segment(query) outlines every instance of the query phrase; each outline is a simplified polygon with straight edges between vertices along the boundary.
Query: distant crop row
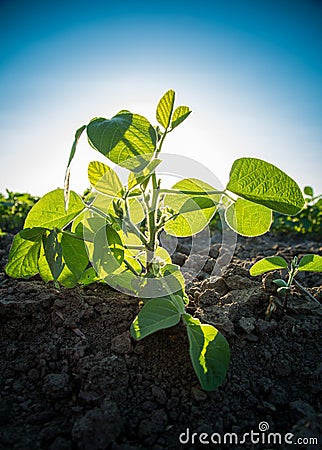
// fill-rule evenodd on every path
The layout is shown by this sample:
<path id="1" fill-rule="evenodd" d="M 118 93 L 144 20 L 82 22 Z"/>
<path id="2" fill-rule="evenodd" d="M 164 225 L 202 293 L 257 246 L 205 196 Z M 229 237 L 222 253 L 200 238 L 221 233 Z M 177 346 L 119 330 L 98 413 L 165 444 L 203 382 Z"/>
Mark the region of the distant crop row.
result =
<path id="1" fill-rule="evenodd" d="M 308 234 L 311 236 L 317 236 L 322 234 L 322 194 L 315 196 L 312 187 L 307 186 L 304 188 L 305 200 L 305 206 L 297 215 L 293 216 L 283 215 L 277 212 L 273 212 L 273 222 L 270 231 L 276 234 L 288 234 L 292 235 L 301 234 Z M 17 234 L 23 227 L 26 216 L 34 204 L 38 201 L 38 197 L 35 197 L 27 193 L 19 193 L 6 190 L 6 195 L 0 194 L 0 234 L 6 233 Z M 217 212 L 211 222 L 211 226 L 212 230 L 221 230 L 221 225 L 220 214 Z"/>
<path id="2" fill-rule="evenodd" d="M 27 193 L 19 193 L 6 190 L 6 194 L 4 195 L 0 193 L 0 234 L 7 233 L 15 234 L 19 232 L 23 227 L 26 217 L 33 205 L 37 202 L 38 198 L 34 197 Z"/>

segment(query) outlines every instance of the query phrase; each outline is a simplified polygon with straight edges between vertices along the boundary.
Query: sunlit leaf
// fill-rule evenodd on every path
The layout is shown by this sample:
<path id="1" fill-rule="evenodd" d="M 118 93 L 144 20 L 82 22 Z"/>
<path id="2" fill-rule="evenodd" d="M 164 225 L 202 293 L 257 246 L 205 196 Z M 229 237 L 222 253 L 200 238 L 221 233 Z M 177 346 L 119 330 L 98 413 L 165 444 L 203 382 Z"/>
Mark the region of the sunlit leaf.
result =
<path id="1" fill-rule="evenodd" d="M 267 272 L 282 269 L 284 269 L 288 267 L 288 265 L 286 261 L 283 257 L 277 256 L 273 256 L 269 257 L 266 257 L 258 261 L 251 267 L 250 271 L 249 271 L 252 276 L 257 276 Z"/>
<path id="2" fill-rule="evenodd" d="M 39 273 L 43 281 L 47 282 L 54 281 L 54 278 L 52 274 L 46 258 L 45 251 L 43 245 L 41 247 L 38 263 Z M 57 280 L 59 284 L 67 288 L 71 288 L 76 286 L 78 282 L 78 278 L 71 272 L 66 264 L 64 264 L 62 271 L 59 276 Z"/>
<path id="3" fill-rule="evenodd" d="M 70 173 L 70 166 L 75 154 L 78 142 L 82 134 L 86 127 L 86 125 L 84 125 L 81 127 L 76 131 L 74 141 L 71 150 L 66 170 L 64 182 L 64 197 L 65 207 L 66 211 L 68 209 L 69 201 L 70 189 L 69 191 Z"/>
<path id="4" fill-rule="evenodd" d="M 36 241 L 30 240 L 26 240 L 21 237 L 19 232 L 14 238 L 12 246 L 10 250 L 9 258 L 8 263 L 5 269 L 8 276 L 15 278 L 28 278 L 33 276 L 38 273 L 38 261 L 41 244 L 41 236 Z"/>
<path id="5" fill-rule="evenodd" d="M 162 281 L 167 284 L 168 290 L 172 293 L 181 292 L 182 297 L 185 304 L 189 304 L 189 299 L 185 292 L 185 281 L 179 266 L 172 264 L 170 260 L 162 269 L 162 273 L 163 277 Z"/>
<path id="6" fill-rule="evenodd" d="M 86 286 L 95 282 L 100 281 L 100 279 L 97 275 L 93 267 L 90 267 L 84 271 L 83 276 L 79 279 L 79 283 L 85 286 Z"/>
<path id="7" fill-rule="evenodd" d="M 56 229 L 52 229 L 47 236 L 43 235 L 43 245 L 46 259 L 53 277 L 53 281 L 57 281 L 63 269 L 64 265 L 62 257 L 62 249 L 60 240 L 58 238 Z"/>
<path id="8" fill-rule="evenodd" d="M 62 189 L 57 189 L 44 195 L 32 208 L 27 215 L 24 228 L 28 228 L 41 227 L 50 229 L 57 228 L 61 228 L 66 225 L 76 217 L 84 208 L 84 204 L 82 200 L 75 192 L 71 191 L 70 193 L 69 206 L 67 211 L 65 210 L 64 193 Z"/>
<path id="9" fill-rule="evenodd" d="M 128 188 L 131 189 L 138 185 L 143 183 L 155 170 L 157 166 L 161 163 L 161 159 L 153 159 L 142 171 L 138 173 L 132 172 L 129 174 L 128 181 Z"/>
<path id="10" fill-rule="evenodd" d="M 172 296 L 176 299 L 172 301 L 170 297 L 154 298 L 148 301 L 143 307 L 132 323 L 131 328 L 131 334 L 134 339 L 139 340 L 159 330 L 175 326 L 180 320 L 182 310 L 179 305 L 181 300 L 180 296 Z"/>
<path id="11" fill-rule="evenodd" d="M 239 234 L 245 236 L 257 236 L 266 233 L 270 228 L 272 221 L 272 211 L 268 208 L 262 205 L 254 203 L 242 198 L 239 198 L 226 209 L 225 215 L 226 221 L 230 227 Z"/>
<path id="12" fill-rule="evenodd" d="M 121 111 L 111 119 L 99 118 L 94 119 L 87 125 L 87 134 L 90 145 L 112 161 L 117 164 L 130 170 L 141 171 L 146 166 L 152 158 L 156 147 L 156 133 L 154 129 L 147 119 L 142 116 L 125 111 Z"/>
<path id="13" fill-rule="evenodd" d="M 115 171 L 105 164 L 98 161 L 91 161 L 88 167 L 88 177 L 92 187 L 101 193 L 112 197 L 117 196 L 121 196 L 122 184 L 118 176 Z"/>
<path id="14" fill-rule="evenodd" d="M 158 104 L 156 113 L 156 117 L 159 123 L 166 129 L 169 127 L 173 110 L 175 98 L 175 92 L 172 90 L 168 90 L 163 96 L 160 100 Z"/>
<path id="15" fill-rule="evenodd" d="M 307 271 L 322 272 L 322 257 L 318 255 L 312 254 L 307 254 L 302 257 L 298 265 L 298 270 L 301 271 Z"/>
<path id="16" fill-rule="evenodd" d="M 94 248 L 93 255 L 94 267 L 96 271 L 101 278 L 105 278 L 101 275 L 105 274 L 108 275 L 119 269 L 124 259 L 124 249 L 122 241 L 118 233 L 112 228 L 108 224 L 97 231 L 94 238 Z"/>
<path id="17" fill-rule="evenodd" d="M 176 108 L 173 114 L 171 125 L 172 130 L 173 129 L 183 122 L 186 118 L 190 115 L 191 111 L 188 106 L 180 106 Z"/>
<path id="18" fill-rule="evenodd" d="M 62 252 L 64 261 L 73 274 L 78 278 L 81 278 L 88 264 L 89 260 L 84 241 L 76 236 L 72 236 L 69 234 L 63 233 L 61 240 Z"/>
<path id="19" fill-rule="evenodd" d="M 141 222 L 145 217 L 145 210 L 140 199 L 136 197 L 133 197 L 128 199 L 129 211 L 130 219 L 132 223 L 137 224 Z"/>
<path id="20" fill-rule="evenodd" d="M 313 188 L 310 186 L 305 186 L 304 189 L 304 194 L 309 196 L 312 197 L 313 197 L 314 193 L 313 192 Z"/>
<path id="21" fill-rule="evenodd" d="M 295 181 L 282 171 L 275 166 L 262 160 L 254 158 L 241 158 L 234 161 L 230 174 L 230 178 L 227 187 L 228 190 L 248 200 L 265 206 L 280 213 L 294 215 L 298 213 L 304 206 L 304 199 L 301 190 Z"/>
<path id="22" fill-rule="evenodd" d="M 203 324 L 197 319 L 188 314 L 184 314 L 184 320 L 187 326 L 187 330 L 190 347 L 190 355 L 193 366 L 201 385 L 202 389 L 209 391 L 214 390 L 223 383 L 229 366 L 230 358 L 230 351 L 228 343 L 224 336 L 215 328 L 208 324 Z"/>
<path id="23" fill-rule="evenodd" d="M 220 194 L 205 194 L 209 191 L 216 191 L 212 186 L 200 180 L 190 178 L 181 180 L 171 188 L 182 192 L 171 194 L 166 194 L 164 200 L 164 206 L 172 210 L 177 216 L 166 223 L 164 229 L 168 234 L 181 237 L 193 235 L 203 230 L 210 221 L 215 212 L 221 196 Z"/>

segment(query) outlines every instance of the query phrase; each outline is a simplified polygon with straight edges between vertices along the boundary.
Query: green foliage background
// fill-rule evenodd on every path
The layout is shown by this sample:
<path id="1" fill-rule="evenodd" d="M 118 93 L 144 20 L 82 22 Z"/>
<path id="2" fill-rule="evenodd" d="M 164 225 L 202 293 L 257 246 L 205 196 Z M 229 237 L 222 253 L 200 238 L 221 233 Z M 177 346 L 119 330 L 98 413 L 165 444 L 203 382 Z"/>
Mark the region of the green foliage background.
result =
<path id="1" fill-rule="evenodd" d="M 27 193 L 18 193 L 7 190 L 6 195 L 0 194 L 0 234 L 9 233 L 16 234 L 23 228 L 24 222 L 28 213 L 34 204 L 37 202 L 38 198 L 34 197 Z"/>

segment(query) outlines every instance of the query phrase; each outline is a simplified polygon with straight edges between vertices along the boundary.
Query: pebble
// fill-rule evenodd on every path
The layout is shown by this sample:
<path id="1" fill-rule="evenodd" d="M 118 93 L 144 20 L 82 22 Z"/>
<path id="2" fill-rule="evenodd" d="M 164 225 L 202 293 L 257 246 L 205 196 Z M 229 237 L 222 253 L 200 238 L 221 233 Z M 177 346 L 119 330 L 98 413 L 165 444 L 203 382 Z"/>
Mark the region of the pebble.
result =
<path id="1" fill-rule="evenodd" d="M 33 284 L 29 282 L 24 282 L 22 281 L 17 283 L 16 290 L 20 293 L 29 294 L 34 293 L 38 290 L 37 289 Z"/>
<path id="2" fill-rule="evenodd" d="M 289 363 L 287 361 L 283 360 L 281 361 L 277 361 L 276 365 L 275 366 L 275 375 L 278 377 L 287 377 L 290 375 L 291 371 L 291 367 Z"/>
<path id="3" fill-rule="evenodd" d="M 161 388 L 155 385 L 153 385 L 152 388 L 152 395 L 157 402 L 161 405 L 163 405 L 166 403 L 167 399 L 167 397 L 165 391 Z"/>
<path id="4" fill-rule="evenodd" d="M 301 400 L 295 400 L 297 401 L 290 402 L 289 405 L 291 409 L 292 410 L 297 412 L 299 416 L 310 416 L 315 414 L 315 410 L 307 403 Z"/>
<path id="5" fill-rule="evenodd" d="M 244 331 L 248 334 L 249 334 L 255 329 L 255 325 L 256 319 L 253 317 L 243 317 L 238 321 L 239 325 L 242 329 Z"/>
<path id="6" fill-rule="evenodd" d="M 50 373 L 44 377 L 43 391 L 45 395 L 48 400 L 57 400 L 62 399 L 68 397 L 71 393 L 71 388 L 69 384 L 69 376 L 64 373 Z"/>
<path id="7" fill-rule="evenodd" d="M 253 287 L 255 282 L 254 281 L 244 277 L 245 276 L 237 275 L 231 275 L 226 278 L 225 277 L 225 282 L 230 289 L 233 290 L 247 289 Z"/>
<path id="8" fill-rule="evenodd" d="M 172 256 L 172 260 L 173 264 L 178 264 L 176 265 L 182 266 L 184 265 L 187 257 L 185 254 L 181 253 L 176 253 Z"/>
<path id="9" fill-rule="evenodd" d="M 49 450 L 70 450 L 71 448 L 71 443 L 62 437 L 61 436 L 57 436 L 53 443 L 49 446 Z"/>
<path id="10" fill-rule="evenodd" d="M 203 401 L 207 399 L 207 394 L 198 387 L 192 387 L 191 390 L 192 397 L 198 402 Z"/>
<path id="11" fill-rule="evenodd" d="M 108 449 L 117 437 L 121 435 L 124 426 L 122 418 L 116 403 L 109 400 L 110 399 L 105 399 L 99 408 L 95 408 L 89 411 L 83 416 L 77 419 L 74 424 L 72 431 L 73 448 L 77 448 L 78 450 L 101 449 Z"/>
<path id="12" fill-rule="evenodd" d="M 128 331 L 125 332 L 113 338 L 111 342 L 111 350 L 116 353 L 121 354 L 131 353 L 133 350 L 130 334 Z"/>
<path id="13" fill-rule="evenodd" d="M 225 281 L 222 277 L 217 277 L 213 276 L 202 282 L 204 283 L 200 286 L 204 289 L 212 289 L 216 292 L 221 296 L 226 295 L 229 291 L 229 289 Z"/>

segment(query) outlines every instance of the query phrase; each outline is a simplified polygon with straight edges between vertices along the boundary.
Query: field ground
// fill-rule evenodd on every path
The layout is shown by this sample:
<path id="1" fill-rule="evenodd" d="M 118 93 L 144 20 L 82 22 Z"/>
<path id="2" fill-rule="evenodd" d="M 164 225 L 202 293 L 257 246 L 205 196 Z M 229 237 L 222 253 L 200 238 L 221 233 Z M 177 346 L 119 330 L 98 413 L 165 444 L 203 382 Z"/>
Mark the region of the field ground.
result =
<path id="1" fill-rule="evenodd" d="M 159 332 L 136 344 L 130 339 L 128 329 L 138 309 L 138 300 L 124 295 L 102 284 L 60 291 L 36 278 L 26 281 L 10 279 L 3 272 L 11 240 L 9 235 L 0 237 L 0 450 L 30 450 L 51 449 L 112 450 L 199 448 L 196 443 L 179 444 L 179 435 L 189 429 L 191 433 L 220 433 L 235 433 L 239 436 L 252 430 L 258 432 L 260 422 L 268 422 L 270 432 L 293 433 L 295 437 L 318 437 L 322 443 L 321 386 L 322 371 L 320 331 L 321 307 L 294 289 L 285 315 L 279 305 L 269 320 L 265 320 L 265 312 L 270 300 L 276 301 L 276 288 L 271 275 L 253 278 L 247 272 L 252 263 L 261 256 L 280 254 L 287 258 L 306 253 L 322 253 L 321 242 L 306 239 L 274 238 L 269 235 L 252 239 L 238 238 L 235 257 L 219 279 L 207 278 L 214 261 L 210 258 L 204 270 L 188 290 L 191 301 L 188 310 L 204 321 L 215 324 L 229 341 L 232 353 L 231 365 L 226 381 L 217 391 L 206 393 L 200 389 L 189 358 L 187 338 L 183 325 Z M 322 300 L 321 274 L 301 274 L 298 278 L 318 300 Z M 285 448 L 279 445 L 222 444 L 216 448 Z M 185 249 L 183 245 L 176 259 L 183 262 Z M 296 448 L 317 449 L 316 445 L 297 445 Z M 199 443 L 200 448 L 208 447 Z"/>

